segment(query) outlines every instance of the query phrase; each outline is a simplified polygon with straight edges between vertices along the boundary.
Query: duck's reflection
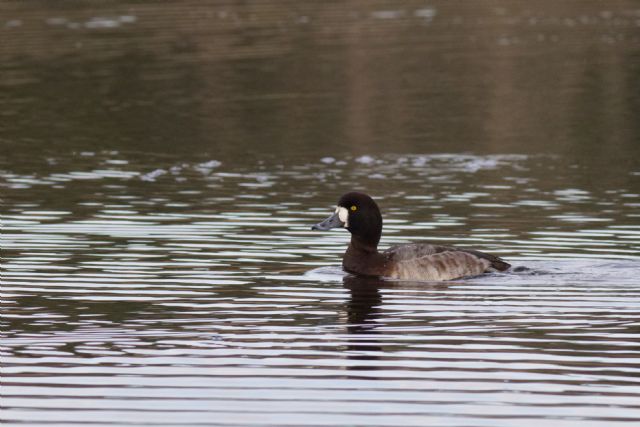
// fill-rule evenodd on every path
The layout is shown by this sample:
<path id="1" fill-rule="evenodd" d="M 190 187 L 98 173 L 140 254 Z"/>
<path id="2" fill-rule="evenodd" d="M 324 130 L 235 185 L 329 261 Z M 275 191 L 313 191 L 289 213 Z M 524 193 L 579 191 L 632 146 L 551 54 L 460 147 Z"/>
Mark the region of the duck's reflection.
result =
<path id="1" fill-rule="evenodd" d="M 370 361 L 379 359 L 382 349 L 380 342 L 376 338 L 379 333 L 376 329 L 378 325 L 376 321 L 378 317 L 382 300 L 380 289 L 384 284 L 382 280 L 375 278 L 347 276 L 343 280 L 344 287 L 349 290 L 350 296 L 346 306 L 348 342 L 347 346 L 348 352 L 346 357 L 350 360 Z M 371 363 L 348 365 L 346 369 L 355 370 L 374 370 L 379 368 Z"/>
<path id="2" fill-rule="evenodd" d="M 346 305 L 347 331 L 347 359 L 362 361 L 362 363 L 350 365 L 346 369 L 353 370 L 372 370 L 383 369 L 379 365 L 370 362 L 381 359 L 390 350 L 384 348 L 380 337 L 381 333 L 379 327 L 385 323 L 381 317 L 381 309 L 383 298 L 381 290 L 393 288 L 408 292 L 417 291 L 423 292 L 428 289 L 439 290 L 446 289 L 451 282 L 405 282 L 397 283 L 383 280 L 373 277 L 361 277 L 348 275 L 343 278 L 343 286 L 350 292 L 350 297 Z"/>

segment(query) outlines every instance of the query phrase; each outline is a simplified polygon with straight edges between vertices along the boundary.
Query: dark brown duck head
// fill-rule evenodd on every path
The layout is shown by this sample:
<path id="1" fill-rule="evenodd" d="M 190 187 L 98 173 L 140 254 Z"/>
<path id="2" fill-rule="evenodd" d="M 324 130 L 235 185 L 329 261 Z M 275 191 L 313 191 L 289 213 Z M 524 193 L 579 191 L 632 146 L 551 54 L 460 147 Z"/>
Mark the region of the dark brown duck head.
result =
<path id="1" fill-rule="evenodd" d="M 373 199 L 366 194 L 358 192 L 350 192 L 343 195 L 338 202 L 335 212 L 329 217 L 323 221 L 313 226 L 311 230 L 328 230 L 334 228 L 345 228 L 352 234 L 351 244 L 363 250 L 375 252 L 381 236 L 382 228 L 382 217 L 379 208 Z"/>

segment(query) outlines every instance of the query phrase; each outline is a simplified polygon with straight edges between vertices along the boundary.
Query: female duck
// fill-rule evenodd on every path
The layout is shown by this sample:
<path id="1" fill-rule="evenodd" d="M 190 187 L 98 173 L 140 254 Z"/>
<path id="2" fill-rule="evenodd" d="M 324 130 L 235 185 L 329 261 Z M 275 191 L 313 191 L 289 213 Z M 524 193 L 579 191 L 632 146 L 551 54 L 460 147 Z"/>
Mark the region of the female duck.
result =
<path id="1" fill-rule="evenodd" d="M 476 275 L 491 271 L 505 271 L 511 266 L 498 257 L 474 250 L 420 243 L 394 246 L 380 253 L 377 249 L 382 230 L 382 218 L 379 208 L 370 196 L 357 192 L 350 192 L 340 198 L 335 213 L 325 220 L 313 226 L 311 230 L 326 230 L 342 227 L 347 229 L 351 234 L 351 240 L 343 259 L 343 268 L 348 272 L 359 275 L 380 276 L 404 280 L 441 281 Z"/>

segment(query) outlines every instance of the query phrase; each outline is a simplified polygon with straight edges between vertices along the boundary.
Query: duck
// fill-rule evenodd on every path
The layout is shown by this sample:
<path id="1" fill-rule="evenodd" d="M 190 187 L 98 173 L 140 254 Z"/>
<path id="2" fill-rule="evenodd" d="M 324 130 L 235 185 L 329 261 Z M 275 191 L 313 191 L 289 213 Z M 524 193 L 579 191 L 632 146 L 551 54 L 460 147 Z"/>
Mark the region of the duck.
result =
<path id="1" fill-rule="evenodd" d="M 342 266 L 347 273 L 362 276 L 374 276 L 399 280 L 422 281 L 445 281 L 480 275 L 485 273 L 508 270 L 511 266 L 499 257 L 476 250 L 451 246 L 436 245 L 422 242 L 393 246 L 383 251 L 377 250 L 382 232 L 382 214 L 376 202 L 367 194 L 360 192 L 348 192 L 341 197 L 333 214 L 321 222 L 311 227 L 312 230 L 326 231 L 336 228 L 344 228 L 350 232 L 351 240 L 343 257 Z"/>

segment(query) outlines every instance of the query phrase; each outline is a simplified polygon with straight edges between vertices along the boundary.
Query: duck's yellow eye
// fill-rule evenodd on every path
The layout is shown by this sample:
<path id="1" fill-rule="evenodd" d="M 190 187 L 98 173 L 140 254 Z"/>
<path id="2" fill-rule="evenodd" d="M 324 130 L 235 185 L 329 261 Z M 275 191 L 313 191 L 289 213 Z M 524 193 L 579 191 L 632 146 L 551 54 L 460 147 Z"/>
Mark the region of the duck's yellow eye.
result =
<path id="1" fill-rule="evenodd" d="M 353 204 L 350 208 L 351 211 L 356 211 L 357 209 L 358 208 L 354 205 Z"/>

